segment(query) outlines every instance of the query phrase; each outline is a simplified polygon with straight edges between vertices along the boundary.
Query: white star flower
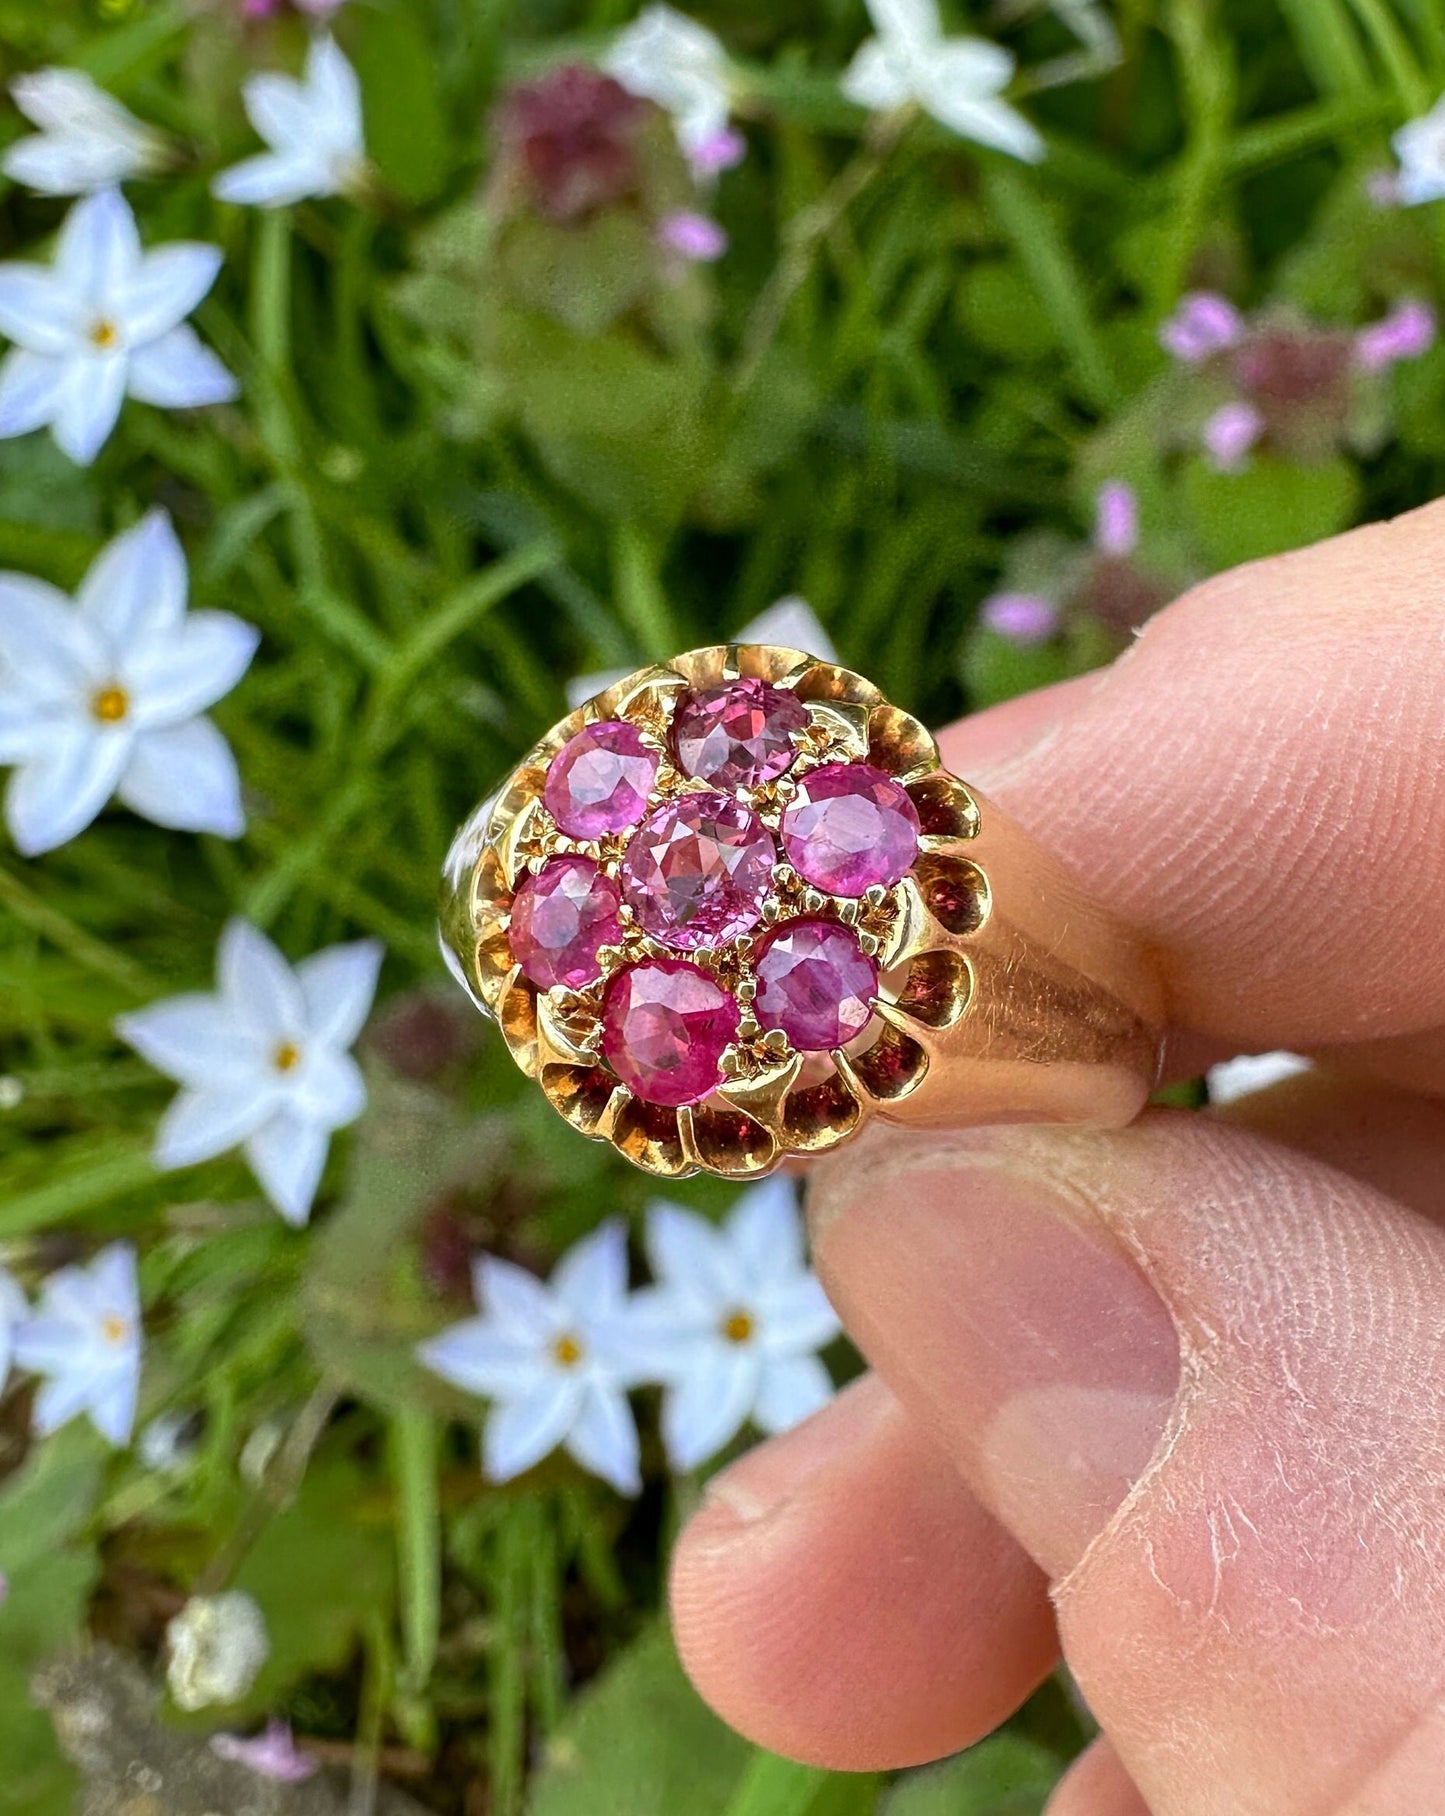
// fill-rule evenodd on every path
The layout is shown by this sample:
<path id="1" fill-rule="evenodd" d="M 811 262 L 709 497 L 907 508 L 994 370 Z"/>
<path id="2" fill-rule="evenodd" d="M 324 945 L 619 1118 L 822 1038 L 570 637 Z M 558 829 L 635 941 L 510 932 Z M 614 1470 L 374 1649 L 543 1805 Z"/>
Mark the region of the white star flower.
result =
<path id="1" fill-rule="evenodd" d="M 708 162 L 710 150 L 727 136 L 730 108 L 729 62 L 722 42 L 705 26 L 664 4 L 649 5 L 618 35 L 601 67 L 631 93 L 655 102 L 672 116 L 681 148 L 689 158 Z"/>
<path id="2" fill-rule="evenodd" d="M 1445 199 L 1445 96 L 1430 112 L 1399 129 L 1392 138 L 1392 146 L 1401 164 L 1395 191 L 1400 202 L 1410 205 Z"/>
<path id="3" fill-rule="evenodd" d="M 691 1211 L 662 1201 L 649 1207 L 647 1246 L 658 1285 L 635 1294 L 628 1312 L 627 1332 L 634 1357 L 667 1385 L 662 1417 L 663 1435 L 671 1462 L 680 1471 L 693 1469 L 724 1447 L 749 1419 L 767 1433 L 784 1431 L 818 1410 L 834 1393 L 829 1373 L 816 1352 L 837 1337 L 841 1326 L 817 1279 L 806 1267 L 801 1223 L 792 1182 L 780 1176 L 745 1191 L 721 1230 Z"/>
<path id="4" fill-rule="evenodd" d="M 841 83 L 846 97 L 874 111 L 889 111 L 914 103 L 948 129 L 966 138 L 1029 162 L 1043 157 L 1045 145 L 1035 128 L 1000 96 L 1014 75 L 1015 61 L 1009 52 L 986 40 L 972 36 L 945 37 L 935 0 L 865 0 L 878 35 L 863 44 Z"/>
<path id="5" fill-rule="evenodd" d="M 128 1244 L 117 1243 L 101 1251 L 87 1267 L 64 1267 L 44 1281 L 37 1310 L 20 1325 L 15 1335 L 15 1362 L 21 1369 L 45 1377 L 34 1404 L 33 1423 L 37 1436 L 47 1436 L 84 1411 L 101 1434 L 115 1447 L 128 1444 L 134 1425 L 142 1356 L 142 1325 L 135 1252 Z"/>
<path id="6" fill-rule="evenodd" d="M 320 1183 L 333 1132 L 357 1120 L 366 1105 L 366 1088 L 351 1051 L 372 1007 L 384 951 L 377 940 L 334 946 L 302 961 L 293 969 L 270 941 L 246 920 L 233 919 L 222 934 L 218 955 L 218 992 L 183 994 L 117 1020 L 117 1033 L 153 1065 L 183 1087 L 162 1119 L 155 1149 L 156 1164 L 167 1171 L 211 1158 L 239 1145 L 271 1203 L 292 1226 L 305 1226 Z"/>
<path id="7" fill-rule="evenodd" d="M 0 263 L 0 332 L 16 343 L 0 365 L 0 439 L 17 436 L 48 426 L 61 450 L 80 465 L 90 465 L 113 430 L 126 395 L 166 408 L 186 408 L 229 401 L 238 394 L 234 378 L 184 321 L 212 288 L 223 260 L 219 247 L 180 241 L 143 251 L 132 212 L 118 191 L 109 188 L 76 204 L 62 225 L 52 266 L 21 262 Z"/>
<path id="8" fill-rule="evenodd" d="M 39 192 L 57 196 L 78 195 L 118 185 L 131 178 L 162 170 L 170 158 L 167 137 L 141 122 L 82 71 L 50 67 L 14 80 L 10 92 L 20 112 L 41 130 L 10 145 L 0 165 L 11 179 Z"/>
<path id="9" fill-rule="evenodd" d="M 31 576 L 0 572 L 0 763 L 16 766 L 5 798 L 5 816 L 18 849 L 28 857 L 54 849 L 86 829 L 113 795 L 133 811 L 167 828 L 238 837 L 245 828 L 239 777 L 230 745 L 203 713 L 238 685 L 260 642 L 255 628 L 225 613 L 186 611 L 188 580 L 184 556 L 168 517 L 158 509 L 104 548 L 73 599 Z"/>
<path id="10" fill-rule="evenodd" d="M 28 1302 L 22 1288 L 4 1268 L 0 1268 L 0 1391 L 4 1388 L 13 1362 L 16 1332 L 28 1315 Z"/>
<path id="11" fill-rule="evenodd" d="M 493 1400 L 483 1432 L 483 1466 L 491 1480 L 506 1481 L 528 1470 L 561 1444 L 580 1465 L 628 1495 L 640 1489 L 638 1435 L 625 1390 L 641 1379 L 622 1354 L 621 1331 L 627 1304 L 626 1235 L 621 1223 L 609 1222 L 573 1246 L 545 1284 L 517 1266 L 494 1257 L 481 1257 L 474 1270 L 474 1289 L 480 1315 L 452 1327 L 418 1349 L 424 1364 L 453 1385 Z"/>
<path id="12" fill-rule="evenodd" d="M 301 81 L 275 73 L 256 74 L 246 82 L 243 93 L 248 118 L 271 149 L 222 173 L 213 184 L 214 195 L 226 202 L 276 208 L 308 198 L 321 198 L 352 191 L 364 181 L 366 166 L 361 88 L 354 70 L 332 38 L 322 35 L 312 42 Z"/>

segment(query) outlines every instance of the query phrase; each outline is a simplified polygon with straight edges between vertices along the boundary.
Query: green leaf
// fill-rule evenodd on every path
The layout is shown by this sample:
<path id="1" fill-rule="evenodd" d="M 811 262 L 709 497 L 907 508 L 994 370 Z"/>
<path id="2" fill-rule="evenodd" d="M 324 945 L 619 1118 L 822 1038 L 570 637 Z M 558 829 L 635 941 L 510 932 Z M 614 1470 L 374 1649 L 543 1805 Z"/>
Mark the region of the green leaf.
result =
<path id="1" fill-rule="evenodd" d="M 944 1763 L 907 1774 L 883 1800 L 878 1816 L 1038 1816 L 1061 1772 L 1061 1761 L 1050 1751 L 1023 1737 L 1002 1732 Z"/>
<path id="2" fill-rule="evenodd" d="M 1239 473 L 1221 474 L 1199 459 L 1190 460 L 1183 473 L 1183 503 L 1196 541 L 1213 568 L 1219 569 L 1312 544 L 1344 530 L 1356 519 L 1360 506 L 1360 479 L 1356 467 L 1344 457 L 1309 465 L 1291 463 L 1274 457 L 1260 457 Z"/>
<path id="3" fill-rule="evenodd" d="M 679 1816 L 725 1816 L 752 1749 L 706 1707 L 686 1679 L 667 1633 L 656 1629 L 631 1647 L 578 1701 L 552 1741 L 528 1806 L 529 1816 Z"/>
<path id="4" fill-rule="evenodd" d="M 3 1629 L 0 1625 L 0 1761 L 4 1761 L 0 1782 L 0 1816 L 74 1816 L 79 1806 L 78 1778 L 61 1754 L 50 1719 L 32 1703 L 26 1672 L 5 1654 Z"/>
<path id="5" fill-rule="evenodd" d="M 437 194 L 446 182 L 451 158 L 436 52 L 421 25 L 415 8 L 395 4 L 388 10 L 365 10 L 352 55 L 362 85 L 367 150 L 387 185 L 407 202 L 424 202 Z"/>

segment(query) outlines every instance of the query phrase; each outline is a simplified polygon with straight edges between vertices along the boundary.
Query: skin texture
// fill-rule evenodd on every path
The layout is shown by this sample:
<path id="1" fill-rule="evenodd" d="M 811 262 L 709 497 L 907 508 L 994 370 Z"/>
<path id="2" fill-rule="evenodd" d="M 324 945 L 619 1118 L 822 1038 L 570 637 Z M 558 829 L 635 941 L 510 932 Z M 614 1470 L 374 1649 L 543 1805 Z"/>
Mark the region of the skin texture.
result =
<path id="1" fill-rule="evenodd" d="M 1167 988 L 1176 1074 L 1234 1052 L 1289 1047 L 1315 1056 L 1316 1071 L 1216 1113 L 1153 1113 L 1120 1134 L 1022 1127 L 921 1136 L 877 1130 L 811 1174 L 810 1202 L 817 1266 L 875 1376 L 719 1477 L 677 1546 L 673 1585 L 678 1642 L 699 1686 L 722 1713 L 760 1741 L 803 1759 L 849 1769 L 907 1764 L 970 1744 L 1019 1703 L 1060 1646 L 1105 1733 L 1057 1790 L 1049 1816 L 1421 1816 L 1445 1805 L 1445 836 L 1445 509 L 1438 507 L 1212 581 L 1160 614 L 1113 669 L 980 716 L 944 734 L 945 759 L 1024 824 L 1151 945 Z"/>

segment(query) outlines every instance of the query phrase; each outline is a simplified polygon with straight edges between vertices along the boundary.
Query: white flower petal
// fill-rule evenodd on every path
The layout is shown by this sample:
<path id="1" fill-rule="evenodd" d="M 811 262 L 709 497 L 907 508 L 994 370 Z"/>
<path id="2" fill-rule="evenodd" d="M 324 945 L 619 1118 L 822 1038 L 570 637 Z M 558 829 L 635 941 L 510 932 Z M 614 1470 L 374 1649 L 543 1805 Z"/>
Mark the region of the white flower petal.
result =
<path id="1" fill-rule="evenodd" d="M 626 1296 L 628 1273 L 626 1226 L 618 1219 L 611 1219 L 573 1245 L 554 1269 L 550 1283 L 552 1291 L 574 1317 L 582 1321 L 614 1311 Z"/>
<path id="2" fill-rule="evenodd" d="M 129 391 L 138 401 L 164 408 L 196 408 L 232 402 L 241 393 L 236 379 L 189 325 L 183 324 L 133 352 L 130 362 Z"/>
<path id="3" fill-rule="evenodd" d="M 233 1086 L 256 1076 L 264 1057 L 239 1028 L 232 1010 L 216 996 L 197 992 L 170 998 L 116 1019 L 115 1032 L 155 1069 L 193 1090 L 200 1091 L 211 1085 Z"/>
<path id="4" fill-rule="evenodd" d="M 725 130 L 729 115 L 729 65 L 724 45 L 707 27 L 667 5 L 657 4 L 646 7 L 618 36 L 603 63 L 604 70 L 629 91 L 654 101 L 672 115 L 678 139 L 686 151 L 694 150 Z"/>
<path id="5" fill-rule="evenodd" d="M 109 1245 L 95 1256 L 85 1271 L 96 1305 L 104 1315 L 119 1317 L 131 1325 L 138 1339 L 140 1300 L 138 1269 L 135 1251 L 128 1243 L 118 1242 Z"/>
<path id="6" fill-rule="evenodd" d="M 0 1266 L 0 1332 L 7 1347 L 13 1339 L 14 1328 L 28 1316 L 29 1306 L 25 1292 L 11 1274 Z"/>
<path id="7" fill-rule="evenodd" d="M 172 242 L 146 253 L 135 271 L 118 286 L 109 301 L 116 320 L 128 344 L 137 348 L 163 336 L 190 315 L 213 287 L 225 257 L 218 246 L 192 242 Z"/>
<path id="8" fill-rule="evenodd" d="M 69 1370 L 55 1374 L 40 1387 L 35 1397 L 32 1415 L 32 1429 L 37 1437 L 49 1437 L 86 1409 L 91 1399 L 92 1383 L 89 1375 L 79 1370 Z"/>
<path id="9" fill-rule="evenodd" d="M 17 1367 L 31 1373 L 49 1374 L 61 1371 L 77 1353 L 77 1325 L 72 1319 L 56 1315 L 47 1309 L 21 1322 L 13 1334 L 13 1359 Z"/>
<path id="10" fill-rule="evenodd" d="M 762 1326 L 761 1335 L 764 1348 L 773 1354 L 816 1350 L 835 1340 L 841 1330 L 841 1324 L 819 1281 L 811 1273 L 773 1282 L 759 1292 L 756 1303 Z"/>
<path id="11" fill-rule="evenodd" d="M 185 557 L 170 518 L 164 510 L 154 509 L 127 531 L 114 538 L 99 555 L 82 582 L 77 597 L 80 614 L 117 650 L 124 650 L 138 639 L 178 623 L 186 608 L 189 586 Z"/>
<path id="12" fill-rule="evenodd" d="M 526 1395 L 542 1376 L 537 1348 L 499 1331 L 490 1319 L 476 1317 L 457 1323 L 418 1347 L 418 1356 L 425 1366 L 445 1380 L 464 1391 L 487 1397 L 513 1399 Z"/>
<path id="13" fill-rule="evenodd" d="M 314 37 L 307 59 L 305 77 L 311 105 L 321 136 L 335 154 L 360 158 L 364 153 L 362 91 L 355 71 L 334 39 L 328 33 Z"/>
<path id="14" fill-rule="evenodd" d="M 88 1409 L 93 1426 L 114 1446 L 122 1449 L 128 1444 L 134 1430 L 139 1390 L 139 1363 L 115 1368 L 93 1386 Z"/>
<path id="15" fill-rule="evenodd" d="M 78 301 L 100 310 L 133 274 L 142 256 L 134 215 L 118 190 L 109 188 L 82 200 L 71 210 L 61 228 L 57 242 L 54 268 L 66 290 Z"/>
<path id="16" fill-rule="evenodd" d="M 86 326 L 84 314 L 73 295 L 54 272 L 40 265 L 18 262 L 0 263 L 0 333 L 30 351 L 62 358 L 74 352 Z"/>
<path id="17" fill-rule="evenodd" d="M 1311 1070 L 1313 1065 L 1309 1059 L 1285 1050 L 1276 1050 L 1268 1053 L 1238 1056 L 1209 1068 L 1206 1074 L 1209 1102 L 1214 1105 L 1229 1104 Z"/>
<path id="18" fill-rule="evenodd" d="M 50 67 L 17 77 L 10 85 L 10 93 L 19 111 L 34 125 L 48 131 L 72 131 L 81 126 L 118 130 L 127 123 L 137 126 L 134 116 L 96 84 L 93 78 L 78 69 Z"/>
<path id="19" fill-rule="evenodd" d="M 42 755 L 56 739 L 64 737 L 76 713 L 37 693 L 28 691 L 13 681 L 8 682 L 0 674 L 0 765 L 21 765 Z"/>
<path id="20" fill-rule="evenodd" d="M 705 1305 L 721 1307 L 743 1296 L 747 1284 L 726 1237 L 698 1214 L 661 1200 L 648 1206 L 646 1246 L 657 1280 Z"/>
<path id="21" fill-rule="evenodd" d="M 51 427 L 55 442 L 79 466 L 91 465 L 115 427 L 126 393 L 130 363 L 129 356 L 123 352 L 80 356 L 68 363 L 64 393 Z"/>
<path id="22" fill-rule="evenodd" d="M 667 1288 L 645 1287 L 631 1294 L 615 1318 L 593 1326 L 594 1336 L 602 1341 L 615 1372 L 639 1385 L 647 1381 L 670 1382 L 686 1374 L 699 1343 L 712 1344 L 717 1334 L 720 1308 L 710 1307 Z"/>
<path id="23" fill-rule="evenodd" d="M 1012 79 L 1017 62 L 1010 52 L 986 39 L 970 36 L 958 36 L 938 45 L 929 53 L 922 72 L 931 88 L 939 94 L 954 94 L 960 98 L 991 99 L 1001 93 Z"/>
<path id="24" fill-rule="evenodd" d="M 513 1263 L 494 1256 L 484 1255 L 477 1258 L 473 1272 L 475 1293 L 479 1310 L 493 1318 L 501 1329 L 525 1342 L 540 1346 L 561 1329 L 561 1319 L 550 1292 L 535 1276 Z"/>
<path id="25" fill-rule="evenodd" d="M 313 111 L 306 84 L 291 77 L 273 72 L 261 72 L 248 77 L 243 88 L 243 102 L 248 118 L 258 134 L 274 149 L 309 147 L 312 139 Z"/>
<path id="26" fill-rule="evenodd" d="M 287 1111 L 276 1116 L 244 1143 L 247 1161 L 270 1201 L 290 1225 L 300 1228 L 307 1223 L 325 1169 L 330 1143 L 329 1133 L 298 1114 Z"/>
<path id="27" fill-rule="evenodd" d="M 914 52 L 926 54 L 938 44 L 942 31 L 936 0 L 865 0 L 868 12 L 880 37 Z"/>
<path id="28" fill-rule="evenodd" d="M 1037 162 L 1045 156 L 1046 146 L 1042 136 L 1022 114 L 1001 100 L 957 96 L 932 85 L 921 99 L 928 111 L 942 124 L 969 140 L 1002 151 L 1025 162 Z"/>
<path id="29" fill-rule="evenodd" d="M 226 924 L 218 949 L 218 981 L 222 995 L 261 1040 L 271 1043 L 302 1039 L 305 1031 L 305 1004 L 298 979 L 289 964 L 269 939 L 249 922 L 237 916 Z"/>
<path id="30" fill-rule="evenodd" d="M 0 169 L 15 182 L 42 194 L 54 196 L 76 195 L 115 184 L 141 172 L 146 161 L 137 148 L 107 144 L 59 134 L 38 134 L 25 137 L 10 146 L 0 161 Z"/>
<path id="31" fill-rule="evenodd" d="M 362 1032 L 372 1008 L 386 949 L 379 940 L 365 940 L 331 947 L 300 961 L 295 970 L 306 1005 L 306 1017 L 310 1038 L 343 1049 L 351 1047 Z"/>
<path id="32" fill-rule="evenodd" d="M 908 72 L 897 55 L 877 38 L 867 41 L 860 47 L 841 80 L 840 86 L 845 97 L 860 106 L 879 112 L 890 111 L 905 105 L 913 98 Z"/>
<path id="33" fill-rule="evenodd" d="M 807 601 L 796 594 L 780 598 L 737 632 L 736 641 L 764 643 L 800 650 L 829 662 L 837 662 L 838 653 L 817 615 Z"/>
<path id="34" fill-rule="evenodd" d="M 244 834 L 246 824 L 238 767 L 227 739 L 207 718 L 196 718 L 187 723 L 141 731 L 135 740 L 128 764 L 117 786 L 117 799 L 133 812 L 161 827 L 234 839 Z"/>
<path id="35" fill-rule="evenodd" d="M 582 1386 L 559 1375 L 540 1384 L 522 1398 L 495 1406 L 488 1415 L 483 1438 L 484 1471 L 492 1481 L 507 1481 L 529 1469 L 553 1451 L 569 1433 L 580 1408 Z"/>
<path id="36" fill-rule="evenodd" d="M 603 1387 L 594 1382 L 588 1385 L 564 1446 L 580 1465 L 625 1495 L 636 1495 L 641 1489 L 639 1442 L 635 1419 L 623 1392 Z"/>
<path id="37" fill-rule="evenodd" d="M 761 1360 L 753 1348 L 719 1342 L 699 1348 L 687 1375 L 666 1390 L 662 1411 L 662 1431 L 669 1458 L 677 1471 L 690 1471 L 718 1452 L 738 1432 L 752 1410 L 760 1384 Z"/>
<path id="38" fill-rule="evenodd" d="M 260 632 L 253 626 L 225 612 L 193 612 L 173 626 L 139 640 L 121 663 L 121 678 L 132 698 L 136 722 L 141 727 L 172 725 L 194 718 L 230 693 L 246 673 L 260 643 Z"/>
<path id="39" fill-rule="evenodd" d="M 16 845 L 23 856 L 32 857 L 63 845 L 91 824 L 112 796 L 128 759 L 130 740 L 112 733 L 69 728 L 12 774 L 5 798 L 5 817 Z"/>
<path id="40" fill-rule="evenodd" d="M 15 348 L 0 363 L 0 438 L 13 438 L 50 425 L 58 413 L 66 393 L 69 365 L 67 360 Z"/>
<path id="41" fill-rule="evenodd" d="M 154 1152 L 155 1164 L 163 1171 L 175 1170 L 216 1157 L 249 1139 L 275 1112 L 275 1105 L 255 1078 L 246 1078 L 233 1083 L 213 1084 L 199 1091 L 183 1090 L 171 1103 L 159 1125 Z"/>
<path id="42" fill-rule="evenodd" d="M 349 1125 L 363 1113 L 367 1099 L 364 1078 L 357 1063 L 350 1055 L 312 1044 L 290 1086 L 289 1104 L 296 1115 L 324 1130 L 331 1131 Z"/>
<path id="43" fill-rule="evenodd" d="M 105 681 L 108 664 L 104 647 L 91 629 L 79 617 L 65 593 L 34 577 L 16 573 L 0 573 L 0 657 L 18 684 L 48 702 L 74 702 L 93 685 Z"/>
<path id="44" fill-rule="evenodd" d="M 213 193 L 218 200 L 238 205 L 269 207 L 287 206 L 308 198 L 323 198 L 335 192 L 334 175 L 329 164 L 308 153 L 278 153 L 261 154 L 246 160 L 219 175 L 213 184 Z"/>
<path id="45" fill-rule="evenodd" d="M 760 1282 L 800 1272 L 805 1267 L 802 1222 L 794 1182 L 784 1174 L 776 1174 L 743 1192 L 734 1206 L 727 1221 L 727 1235 L 741 1259 L 750 1280 Z"/>
<path id="46" fill-rule="evenodd" d="M 816 1356 L 797 1356 L 770 1360 L 764 1366 L 753 1415 L 758 1427 L 771 1435 L 790 1429 L 818 1411 L 832 1399 L 834 1391 L 832 1381 L 824 1364 Z"/>

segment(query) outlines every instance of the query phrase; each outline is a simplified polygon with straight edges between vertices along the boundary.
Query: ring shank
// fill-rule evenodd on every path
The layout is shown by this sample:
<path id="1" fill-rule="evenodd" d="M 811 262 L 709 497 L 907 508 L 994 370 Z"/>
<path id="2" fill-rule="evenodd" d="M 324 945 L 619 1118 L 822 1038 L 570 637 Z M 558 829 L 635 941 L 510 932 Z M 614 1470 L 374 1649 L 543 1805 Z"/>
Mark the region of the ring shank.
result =
<path id="1" fill-rule="evenodd" d="M 955 1024 L 932 1033 L 929 1074 L 913 1094 L 879 1109 L 882 1119 L 902 1126 L 941 1127 L 997 1122 L 1046 1121 L 1114 1127 L 1127 1124 L 1142 1110 L 1158 1080 L 1164 1019 L 1161 987 L 1141 941 L 1084 894 L 1066 870 L 994 804 L 978 795 L 979 833 L 959 847 L 989 880 L 990 910 L 982 926 L 957 945 L 973 968 L 974 986 L 967 1009 Z"/>

